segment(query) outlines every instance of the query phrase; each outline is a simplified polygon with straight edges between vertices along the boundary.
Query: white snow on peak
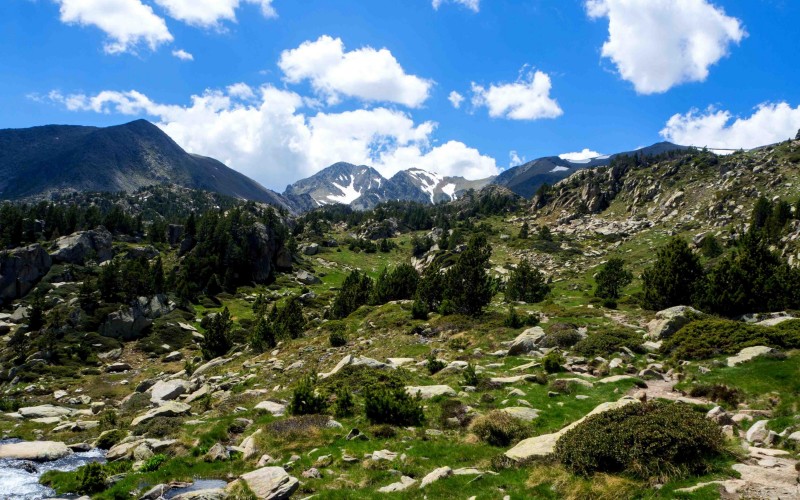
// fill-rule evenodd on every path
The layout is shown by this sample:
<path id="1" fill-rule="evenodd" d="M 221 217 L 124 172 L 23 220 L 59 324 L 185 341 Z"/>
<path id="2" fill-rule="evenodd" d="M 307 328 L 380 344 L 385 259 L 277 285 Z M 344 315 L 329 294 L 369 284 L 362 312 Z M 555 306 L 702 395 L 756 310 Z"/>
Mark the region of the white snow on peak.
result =
<path id="1" fill-rule="evenodd" d="M 569 169 L 569 168 L 561 166 L 555 166 L 551 171 L 551 172 L 555 172 L 568 171 Z"/>
<path id="2" fill-rule="evenodd" d="M 335 182 L 331 183 L 344 194 L 338 196 L 331 194 L 326 197 L 329 201 L 334 203 L 349 204 L 351 203 L 361 196 L 361 192 L 355 188 L 355 177 L 351 175 L 349 179 L 349 185 L 341 185 Z"/>
<path id="3" fill-rule="evenodd" d="M 439 174 L 419 169 L 409 169 L 407 172 L 413 177 L 419 181 L 421 189 L 428 194 L 432 204 L 434 201 L 434 196 L 436 187 L 443 182 L 443 178 Z"/>
<path id="4" fill-rule="evenodd" d="M 455 200 L 456 199 L 455 194 L 456 184 L 450 183 L 447 184 L 441 188 L 441 191 L 448 196 L 451 200 Z"/>

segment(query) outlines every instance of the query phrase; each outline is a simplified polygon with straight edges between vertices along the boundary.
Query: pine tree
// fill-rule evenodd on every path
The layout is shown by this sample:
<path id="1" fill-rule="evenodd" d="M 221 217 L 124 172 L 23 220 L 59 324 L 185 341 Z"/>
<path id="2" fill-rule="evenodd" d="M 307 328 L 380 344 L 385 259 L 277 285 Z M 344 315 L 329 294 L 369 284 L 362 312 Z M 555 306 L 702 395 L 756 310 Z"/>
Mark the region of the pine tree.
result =
<path id="1" fill-rule="evenodd" d="M 102 300 L 106 302 L 117 302 L 119 299 L 119 288 L 118 268 L 117 264 L 113 259 L 100 269 L 101 270 L 98 282 L 98 287 Z"/>
<path id="2" fill-rule="evenodd" d="M 481 233 L 472 236 L 465 250 L 459 255 L 455 264 L 447 270 L 445 278 L 445 288 L 444 299 L 452 302 L 456 312 L 474 316 L 480 315 L 484 308 L 491 300 L 493 294 L 492 281 L 487 272 L 491 251 L 485 235 Z"/>
<path id="3" fill-rule="evenodd" d="M 160 256 L 158 256 L 151 266 L 151 288 L 153 293 L 157 294 L 161 294 L 165 292 L 165 277 L 163 267 L 162 260 Z"/>
<path id="4" fill-rule="evenodd" d="M 230 333 L 232 326 L 232 322 L 228 308 L 226 306 L 222 312 L 218 313 L 212 318 L 201 345 L 203 355 L 206 360 L 210 360 L 223 355 L 227 353 L 232 346 L 230 338 Z"/>
<path id="5" fill-rule="evenodd" d="M 704 278 L 704 273 L 697 256 L 693 254 L 685 240 L 679 237 L 675 237 L 667 245 L 657 250 L 656 262 L 642 274 L 643 286 L 643 304 L 650 309 L 657 310 L 668 308 L 673 306 L 691 304 Z"/>
<path id="6" fill-rule="evenodd" d="M 336 319 L 342 319 L 346 317 L 361 306 L 367 304 L 372 293 L 373 283 L 371 278 L 365 274 L 355 270 L 348 275 L 335 299 L 331 309 L 332 316 Z"/>
<path id="7" fill-rule="evenodd" d="M 550 288 L 546 281 L 545 276 L 538 270 L 533 268 L 528 260 L 523 259 L 516 268 L 511 271 L 509 278 L 506 284 L 505 296 L 508 301 L 523 301 L 529 303 L 534 303 L 542 301 L 549 292 Z"/>
<path id="8" fill-rule="evenodd" d="M 33 294 L 28 313 L 28 326 L 30 331 L 39 331 L 44 325 L 44 298 L 41 292 L 38 290 Z"/>
<path id="9" fill-rule="evenodd" d="M 520 239 L 527 239 L 529 236 L 529 227 L 527 221 L 524 221 L 520 229 L 518 237 Z"/>
<path id="10" fill-rule="evenodd" d="M 603 267 L 597 274 L 595 279 L 597 284 L 595 292 L 595 296 L 607 299 L 617 299 L 621 296 L 622 289 L 631 283 L 633 278 L 632 274 L 624 268 L 625 261 L 620 258 L 614 257 L 609 259 Z"/>
<path id="11" fill-rule="evenodd" d="M 250 346 L 257 352 L 263 352 L 276 346 L 276 336 L 274 327 L 264 316 L 260 316 L 250 336 Z"/>

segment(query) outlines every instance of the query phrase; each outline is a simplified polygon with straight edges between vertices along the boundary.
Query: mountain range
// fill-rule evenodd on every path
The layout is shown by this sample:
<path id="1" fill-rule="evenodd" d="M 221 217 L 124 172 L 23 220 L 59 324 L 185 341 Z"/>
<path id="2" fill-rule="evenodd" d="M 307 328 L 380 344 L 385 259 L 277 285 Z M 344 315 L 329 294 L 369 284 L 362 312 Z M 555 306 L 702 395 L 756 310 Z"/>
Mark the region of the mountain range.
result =
<path id="1" fill-rule="evenodd" d="M 207 190 L 234 197 L 268 203 L 295 212 L 304 212 L 321 206 L 338 203 L 360 210 L 371 208 L 382 202 L 399 200 L 430 204 L 455 200 L 470 189 L 479 190 L 491 184 L 502 186 L 525 198 L 531 198 L 542 184 L 553 184 L 581 169 L 607 166 L 615 156 L 637 154 L 650 156 L 685 147 L 663 142 L 642 149 L 580 161 L 569 161 L 556 156 L 541 158 L 506 170 L 496 177 L 473 180 L 412 168 L 398 172 L 387 179 L 372 167 L 339 162 L 288 186 L 280 195 L 214 159 L 186 152 L 157 126 L 145 120 L 137 120 L 126 124 L 102 128 L 82 126 L 52 125 L 21 129 L 0 130 L 0 199 L 16 200 L 42 198 L 55 193 L 92 191 L 131 192 L 143 187 L 162 184 L 171 184 L 187 188 Z"/>

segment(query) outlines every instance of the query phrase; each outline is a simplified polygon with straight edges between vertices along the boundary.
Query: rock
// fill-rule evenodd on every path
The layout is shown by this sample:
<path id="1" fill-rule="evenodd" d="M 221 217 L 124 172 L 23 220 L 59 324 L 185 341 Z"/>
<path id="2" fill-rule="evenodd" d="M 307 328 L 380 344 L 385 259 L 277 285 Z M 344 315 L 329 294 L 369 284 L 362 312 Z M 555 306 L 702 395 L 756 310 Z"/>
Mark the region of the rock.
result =
<path id="1" fill-rule="evenodd" d="M 313 285 L 323 283 L 320 279 L 312 274 L 304 270 L 296 272 L 296 278 L 301 284 L 308 285 Z"/>
<path id="2" fill-rule="evenodd" d="M 419 487 L 421 489 L 427 486 L 432 483 L 444 478 L 451 476 L 453 474 L 453 470 L 448 466 L 444 466 L 436 469 L 425 476 L 422 480 Z"/>
<path id="3" fill-rule="evenodd" d="M 307 256 L 311 256 L 316 255 L 319 251 L 319 245 L 316 243 L 309 243 L 311 244 L 304 245 L 301 249 L 302 253 Z"/>
<path id="4" fill-rule="evenodd" d="M 292 268 L 293 260 L 292 254 L 290 252 L 285 246 L 279 249 L 277 254 L 275 263 L 277 268 L 284 270 L 289 270 Z"/>
<path id="5" fill-rule="evenodd" d="M 545 458 L 551 456 L 554 451 L 556 443 L 564 434 L 584 421 L 588 417 L 599 414 L 631 404 L 640 403 L 636 399 L 626 396 L 614 402 L 610 402 L 602 403 L 593 410 L 589 414 L 556 432 L 551 434 L 546 434 L 526 439 L 520 442 L 505 453 L 505 457 L 518 462 L 539 458 Z"/>
<path id="6" fill-rule="evenodd" d="M 159 381 L 151 388 L 151 402 L 157 404 L 176 399 L 183 394 L 188 392 L 192 384 L 186 380 L 178 379 L 173 380 L 163 381 Z"/>
<path id="7" fill-rule="evenodd" d="M 625 380 L 637 380 L 637 378 L 633 376 L 629 375 L 615 375 L 613 376 L 606 377 L 597 381 L 597 383 L 602 384 L 614 383 Z"/>
<path id="8" fill-rule="evenodd" d="M 317 468 L 313 467 L 302 472 L 302 477 L 312 479 L 318 479 L 322 478 L 322 474 L 321 473 Z"/>
<path id="9" fill-rule="evenodd" d="M 286 411 L 286 406 L 287 405 L 271 401 L 264 401 L 257 404 L 254 408 L 255 410 L 262 411 L 272 414 L 274 416 L 283 416 Z"/>
<path id="10" fill-rule="evenodd" d="M 387 362 L 392 365 L 396 367 L 405 366 L 403 365 L 414 363 L 416 359 L 412 358 L 387 358 Z"/>
<path id="11" fill-rule="evenodd" d="M 190 491 L 173 496 L 171 500 L 224 500 L 228 498 L 228 494 L 224 489 L 218 488 L 214 488 L 210 489 L 206 489 Z"/>
<path id="12" fill-rule="evenodd" d="M 675 306 L 656 313 L 656 319 L 652 320 L 648 325 L 648 338 L 655 340 L 663 340 L 670 337 L 681 328 L 695 319 L 703 317 L 703 313 L 689 306 Z"/>
<path id="13" fill-rule="evenodd" d="M 106 366 L 104 370 L 108 373 L 120 373 L 131 370 L 132 367 L 127 363 L 122 362 L 118 362 Z"/>
<path id="14" fill-rule="evenodd" d="M 164 363 L 165 362 L 175 362 L 179 361 L 183 358 L 183 354 L 179 351 L 172 351 L 163 358 Z"/>
<path id="15" fill-rule="evenodd" d="M 318 373 L 319 377 L 324 379 L 334 375 L 347 366 L 367 366 L 376 369 L 396 369 L 395 365 L 380 362 L 374 359 L 365 357 L 354 357 L 351 355 L 346 355 L 330 372 L 324 373 Z"/>
<path id="16" fill-rule="evenodd" d="M 420 395 L 423 400 L 431 399 L 437 396 L 457 396 L 457 392 L 447 385 L 432 385 L 430 386 L 406 386 L 405 389 L 408 394 L 412 396 Z"/>
<path id="17" fill-rule="evenodd" d="M 400 482 L 396 482 L 378 489 L 378 492 L 385 493 L 391 493 L 396 492 L 403 491 L 414 485 L 417 481 L 407 476 L 401 476 Z"/>
<path id="18" fill-rule="evenodd" d="M 264 467 L 241 475 L 238 481 L 242 481 L 252 492 L 258 499 L 269 500 L 281 500 L 288 499 L 299 486 L 299 481 L 295 478 L 291 476 L 281 467 Z M 228 492 L 235 482 L 228 485 Z"/>
<path id="19" fill-rule="evenodd" d="M 230 458 L 230 454 L 224 445 L 220 443 L 216 443 L 208 451 L 203 458 L 205 462 L 210 462 L 225 461 Z"/>
<path id="20" fill-rule="evenodd" d="M 751 426 L 746 433 L 745 438 L 749 443 L 764 442 L 766 441 L 769 435 L 769 431 L 767 428 L 768 420 L 760 420 Z"/>
<path id="21" fill-rule="evenodd" d="M 230 361 L 230 358 L 215 358 L 202 365 L 195 370 L 192 375 L 193 377 L 197 377 L 216 367 L 224 364 Z"/>
<path id="22" fill-rule="evenodd" d="M 539 411 L 535 409 L 531 408 L 523 407 L 508 407 L 498 410 L 500 411 L 514 417 L 524 421 L 529 422 L 535 420 L 539 415 Z"/>
<path id="23" fill-rule="evenodd" d="M 524 331 L 516 337 L 509 347 L 507 355 L 522 355 L 537 350 L 538 343 L 543 339 L 546 334 L 541 327 L 535 326 Z"/>
<path id="24" fill-rule="evenodd" d="M 212 387 L 208 384 L 204 384 L 196 391 L 190 394 L 185 400 L 186 403 L 191 403 L 207 395 L 212 393 Z"/>
<path id="25" fill-rule="evenodd" d="M 18 412 L 24 419 L 51 418 L 60 418 L 70 416 L 74 413 L 74 410 L 64 407 L 60 407 L 52 405 L 39 405 L 41 406 L 25 407 L 19 408 Z"/>
<path id="26" fill-rule="evenodd" d="M 739 353 L 735 356 L 727 358 L 727 366 L 732 367 L 751 360 L 757 357 L 767 355 L 775 355 L 780 352 L 776 349 L 765 346 L 754 346 L 745 348 L 739 351 Z"/>
<path id="27" fill-rule="evenodd" d="M 249 460 L 253 458 L 257 455 L 259 451 L 256 442 L 256 437 L 261 434 L 262 430 L 259 429 L 251 435 L 244 439 L 240 445 L 242 452 L 242 458 L 245 460 Z"/>
<path id="28" fill-rule="evenodd" d="M 719 406 L 717 406 L 707 412 L 706 417 L 718 424 L 719 426 L 731 425 L 734 423 L 729 413 Z"/>
<path id="29" fill-rule="evenodd" d="M 90 259 L 95 259 L 99 262 L 103 262 L 112 258 L 112 236 L 110 232 L 101 226 L 93 230 L 77 232 L 71 235 L 62 237 L 55 241 L 51 250 L 51 256 L 54 263 L 65 263 L 83 265 Z"/>
<path id="30" fill-rule="evenodd" d="M 346 441 L 359 440 L 367 441 L 370 439 L 357 428 L 353 428 L 345 437 Z"/>
<path id="31" fill-rule="evenodd" d="M 157 417 L 173 417 L 187 414 L 191 409 L 190 405 L 173 401 L 169 401 L 158 407 L 150 410 L 143 414 L 134 418 L 131 424 L 132 427 Z"/>
<path id="32" fill-rule="evenodd" d="M 176 304 L 172 302 L 164 295 L 156 295 L 152 297 L 139 297 L 134 305 L 128 308 L 110 313 L 104 323 L 100 326 L 99 333 L 106 337 L 124 340 L 134 340 L 138 338 L 152 325 L 154 320 L 171 312 L 176 308 Z"/>
<path id="33" fill-rule="evenodd" d="M 0 305 L 27 295 L 30 291 L 49 271 L 52 265 L 51 257 L 47 253 L 38 243 L 0 253 Z M 14 319 L 9 316 L 9 320 Z"/>
<path id="34" fill-rule="evenodd" d="M 0 459 L 24 460 L 35 461 L 51 461 L 59 459 L 74 453 L 62 442 L 48 441 L 27 441 L 23 442 L 4 444 L 0 444 Z"/>
<path id="35" fill-rule="evenodd" d="M 374 451 L 371 455 L 371 459 L 374 461 L 394 461 L 397 457 L 397 453 L 386 450 L 380 450 L 378 451 Z"/>

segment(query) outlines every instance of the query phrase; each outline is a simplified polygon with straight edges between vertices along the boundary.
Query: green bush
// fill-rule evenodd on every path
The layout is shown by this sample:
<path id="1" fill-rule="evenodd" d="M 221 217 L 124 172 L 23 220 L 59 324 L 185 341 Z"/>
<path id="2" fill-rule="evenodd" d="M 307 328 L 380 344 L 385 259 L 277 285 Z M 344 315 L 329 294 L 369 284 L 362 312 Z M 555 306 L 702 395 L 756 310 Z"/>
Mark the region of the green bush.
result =
<path id="1" fill-rule="evenodd" d="M 703 284 L 704 273 L 698 257 L 691 250 L 685 240 L 679 237 L 675 237 L 663 247 L 657 250 L 657 258 L 655 263 L 643 273 L 643 305 L 647 308 L 654 310 L 659 310 L 678 305 L 691 304 Z"/>
<path id="2" fill-rule="evenodd" d="M 702 474 L 710 469 L 709 460 L 723 452 L 724 438 L 718 426 L 689 405 L 651 402 L 642 404 L 633 404 L 590 417 L 563 435 L 556 444 L 555 457 L 575 474 L 588 475 L 598 472 L 607 473 L 625 473 L 641 479 L 661 482 L 691 474 Z"/>
<path id="3" fill-rule="evenodd" d="M 329 342 L 331 346 L 335 348 L 345 346 L 347 343 L 347 338 L 344 332 L 340 331 L 334 331 L 329 334 Z"/>
<path id="4" fill-rule="evenodd" d="M 111 448 L 118 443 L 127 436 L 126 432 L 120 429 L 114 429 L 103 434 L 99 437 L 95 443 L 95 446 L 100 449 L 107 450 Z"/>
<path id="5" fill-rule="evenodd" d="M 353 416 L 355 404 L 352 393 L 347 388 L 343 388 L 336 392 L 336 399 L 334 403 L 334 416 L 338 418 Z"/>
<path id="6" fill-rule="evenodd" d="M 484 442 L 490 445 L 503 447 L 508 446 L 530 436 L 531 430 L 529 426 L 523 421 L 504 412 L 495 410 L 478 417 L 471 423 L 471 431 L 480 439 Z"/>
<path id="7" fill-rule="evenodd" d="M 603 330 L 591 333 L 574 345 L 573 352 L 579 355 L 587 357 L 592 357 L 600 355 L 608 355 L 619 351 L 621 348 L 626 347 L 634 351 L 639 351 L 643 342 L 641 335 L 631 331 L 615 329 L 616 330 Z"/>
<path id="8" fill-rule="evenodd" d="M 721 319 L 705 319 L 692 322 L 685 326 L 664 342 L 661 349 L 663 353 L 671 354 L 674 358 L 684 360 L 693 360 L 706 359 L 725 354 L 734 354 L 743 348 L 760 345 L 783 349 L 793 349 L 800 348 L 800 320 L 794 320 L 786 321 L 773 327 L 768 327 Z"/>
<path id="9" fill-rule="evenodd" d="M 168 460 L 167 456 L 163 454 L 156 454 L 145 461 L 140 470 L 142 472 L 153 472 L 159 469 L 162 464 Z"/>
<path id="10" fill-rule="evenodd" d="M 429 309 L 427 304 L 422 300 L 417 298 L 413 301 L 412 308 L 412 318 L 419 320 L 428 320 Z"/>
<path id="11" fill-rule="evenodd" d="M 86 495 L 90 495 L 104 491 L 106 488 L 105 482 L 106 478 L 106 474 L 101 463 L 93 462 L 80 468 L 78 477 L 79 485 L 77 491 L 78 494 Z"/>
<path id="12" fill-rule="evenodd" d="M 391 389 L 379 386 L 372 386 L 367 389 L 365 395 L 365 416 L 372 424 L 388 424 L 402 426 L 418 426 L 425 420 L 420 396 L 412 397 L 402 388 Z"/>
<path id="13" fill-rule="evenodd" d="M 542 358 L 542 365 L 544 369 L 547 373 L 556 373 L 562 370 L 562 365 L 565 361 L 562 355 L 555 351 L 551 351 Z"/>
<path id="14" fill-rule="evenodd" d="M 463 383 L 467 386 L 476 387 L 480 385 L 481 380 L 483 377 L 476 372 L 475 367 L 472 363 L 469 363 L 464 371 L 463 376 Z"/>
<path id="15" fill-rule="evenodd" d="M 723 403 L 730 408 L 735 408 L 743 398 L 743 394 L 741 390 L 720 384 L 700 384 L 691 387 L 689 393 L 691 397 L 702 397 L 718 403 Z"/>
<path id="16" fill-rule="evenodd" d="M 597 274 L 595 278 L 597 284 L 595 292 L 595 296 L 601 298 L 606 299 L 606 302 L 614 302 L 614 306 L 610 308 L 616 308 L 614 300 L 619 298 L 624 288 L 632 282 L 633 276 L 624 266 L 625 262 L 621 258 L 611 257 Z"/>
<path id="17" fill-rule="evenodd" d="M 511 271 L 505 290 L 505 296 L 507 301 L 523 301 L 529 303 L 536 303 L 542 301 L 551 290 L 543 273 L 537 269 L 533 268 L 528 260 L 522 260 L 518 266 Z"/>
<path id="18" fill-rule="evenodd" d="M 437 373 L 446 367 L 446 363 L 436 358 L 432 351 L 428 356 L 427 359 L 426 367 L 429 373 L 429 374 L 433 375 Z"/>
<path id="19" fill-rule="evenodd" d="M 569 349 L 579 342 L 582 338 L 573 325 L 563 323 L 559 323 L 550 327 L 550 331 L 540 342 L 539 346 L 546 348 L 554 348 Z"/>
<path id="20" fill-rule="evenodd" d="M 316 377 L 312 376 L 304 377 L 301 381 L 294 389 L 289 406 L 289 412 L 294 415 L 324 414 L 327 408 L 327 402 L 324 396 L 317 394 L 315 387 L 316 385 Z"/>

